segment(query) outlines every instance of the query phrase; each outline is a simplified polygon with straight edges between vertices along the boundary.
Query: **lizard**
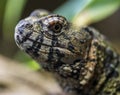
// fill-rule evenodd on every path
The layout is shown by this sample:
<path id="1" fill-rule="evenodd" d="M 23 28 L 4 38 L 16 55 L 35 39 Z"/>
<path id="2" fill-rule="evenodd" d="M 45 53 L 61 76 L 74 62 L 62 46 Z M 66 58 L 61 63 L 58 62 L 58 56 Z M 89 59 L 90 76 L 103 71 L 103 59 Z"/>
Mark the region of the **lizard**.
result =
<path id="1" fill-rule="evenodd" d="M 105 36 L 95 29 L 91 27 L 87 26 L 78 27 L 69 22 L 66 18 L 60 15 L 51 13 L 46 10 L 35 10 L 29 16 L 24 19 L 23 19 L 16 25 L 15 29 L 15 33 L 14 35 L 15 41 L 18 47 L 29 55 L 43 67 L 43 69 L 54 74 L 54 75 L 65 92 L 69 93 L 72 95 L 120 95 L 120 74 L 120 56 L 112 46 Z"/>

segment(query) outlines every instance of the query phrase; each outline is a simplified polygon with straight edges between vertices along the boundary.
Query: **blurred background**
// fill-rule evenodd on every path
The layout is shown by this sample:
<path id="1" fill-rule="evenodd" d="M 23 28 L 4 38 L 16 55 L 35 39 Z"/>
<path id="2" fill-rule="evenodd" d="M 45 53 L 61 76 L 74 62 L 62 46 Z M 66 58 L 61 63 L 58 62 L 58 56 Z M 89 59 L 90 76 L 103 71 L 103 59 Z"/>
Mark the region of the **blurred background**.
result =
<path id="1" fill-rule="evenodd" d="M 10 59 L 19 61 L 23 63 L 29 67 L 33 69 L 37 69 L 40 68 L 31 58 L 21 51 L 19 49 L 16 45 L 14 39 L 14 29 L 19 20 L 20 20 L 28 16 L 29 16 L 30 13 L 36 9 L 45 9 L 50 11 L 64 16 L 71 22 L 77 25 L 77 26 L 81 26 L 88 25 L 94 27 L 98 30 L 103 34 L 107 36 L 107 37 L 111 42 L 118 52 L 120 52 L 120 7 L 120 0 L 0 0 L 0 55 L 7 57 L 11 58 Z"/>

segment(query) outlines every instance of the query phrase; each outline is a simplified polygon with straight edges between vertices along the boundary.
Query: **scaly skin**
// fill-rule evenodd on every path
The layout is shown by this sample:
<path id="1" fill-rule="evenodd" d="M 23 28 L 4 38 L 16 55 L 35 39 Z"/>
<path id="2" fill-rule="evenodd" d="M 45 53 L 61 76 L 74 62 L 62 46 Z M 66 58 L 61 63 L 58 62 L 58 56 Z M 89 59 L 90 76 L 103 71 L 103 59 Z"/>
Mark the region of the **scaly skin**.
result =
<path id="1" fill-rule="evenodd" d="M 15 40 L 18 46 L 19 47 L 28 54 L 39 63 L 41 64 L 44 69 L 51 72 L 55 75 L 63 89 L 67 92 L 72 94 L 73 95 L 120 95 L 120 75 L 119 77 L 120 72 L 119 67 L 120 69 L 120 58 L 119 56 L 106 40 L 104 36 L 94 29 L 89 27 L 77 27 L 70 23 L 62 16 L 55 14 L 48 14 L 50 13 L 44 10 L 38 10 L 33 12 L 30 16 L 20 21 L 17 25 L 15 29 Z"/>

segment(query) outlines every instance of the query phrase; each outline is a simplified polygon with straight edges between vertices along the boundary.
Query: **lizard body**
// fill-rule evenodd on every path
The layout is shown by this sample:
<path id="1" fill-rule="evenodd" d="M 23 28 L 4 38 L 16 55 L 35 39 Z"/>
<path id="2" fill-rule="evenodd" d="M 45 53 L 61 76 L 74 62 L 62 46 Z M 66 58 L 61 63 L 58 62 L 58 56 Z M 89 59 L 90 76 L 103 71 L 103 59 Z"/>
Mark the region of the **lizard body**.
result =
<path id="1" fill-rule="evenodd" d="M 120 59 L 119 54 L 116 53 L 116 52 L 111 46 L 104 36 L 94 29 L 89 27 L 77 27 L 74 25 L 68 22 L 65 17 L 55 14 L 50 14 L 49 12 L 42 10 L 38 10 L 33 12 L 30 16 L 20 21 L 17 25 L 15 29 L 15 40 L 18 46 L 24 51 L 28 54 L 39 63 L 40 63 L 42 67 L 46 70 L 51 72 L 55 75 L 63 89 L 67 92 L 72 93 L 72 95 L 120 95 L 120 69 L 119 71 L 120 65 Z"/>

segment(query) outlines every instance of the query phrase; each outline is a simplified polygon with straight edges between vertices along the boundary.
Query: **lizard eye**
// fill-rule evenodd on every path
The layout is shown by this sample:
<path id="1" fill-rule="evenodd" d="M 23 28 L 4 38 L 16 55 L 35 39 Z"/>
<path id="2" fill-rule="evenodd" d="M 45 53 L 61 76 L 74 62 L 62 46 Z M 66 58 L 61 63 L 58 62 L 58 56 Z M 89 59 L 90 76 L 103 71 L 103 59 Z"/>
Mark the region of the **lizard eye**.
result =
<path id="1" fill-rule="evenodd" d="M 68 24 L 67 20 L 65 20 L 67 19 L 63 17 L 55 14 L 51 14 L 53 15 L 49 15 L 42 18 L 40 20 L 42 24 L 44 33 L 47 37 L 57 36 L 61 34 L 62 33 L 65 28 L 66 30 L 66 28 Z"/>
<path id="2" fill-rule="evenodd" d="M 60 23 L 56 23 L 52 25 L 50 25 L 50 30 L 51 30 L 55 33 L 60 33 L 62 28 L 62 25 Z"/>

